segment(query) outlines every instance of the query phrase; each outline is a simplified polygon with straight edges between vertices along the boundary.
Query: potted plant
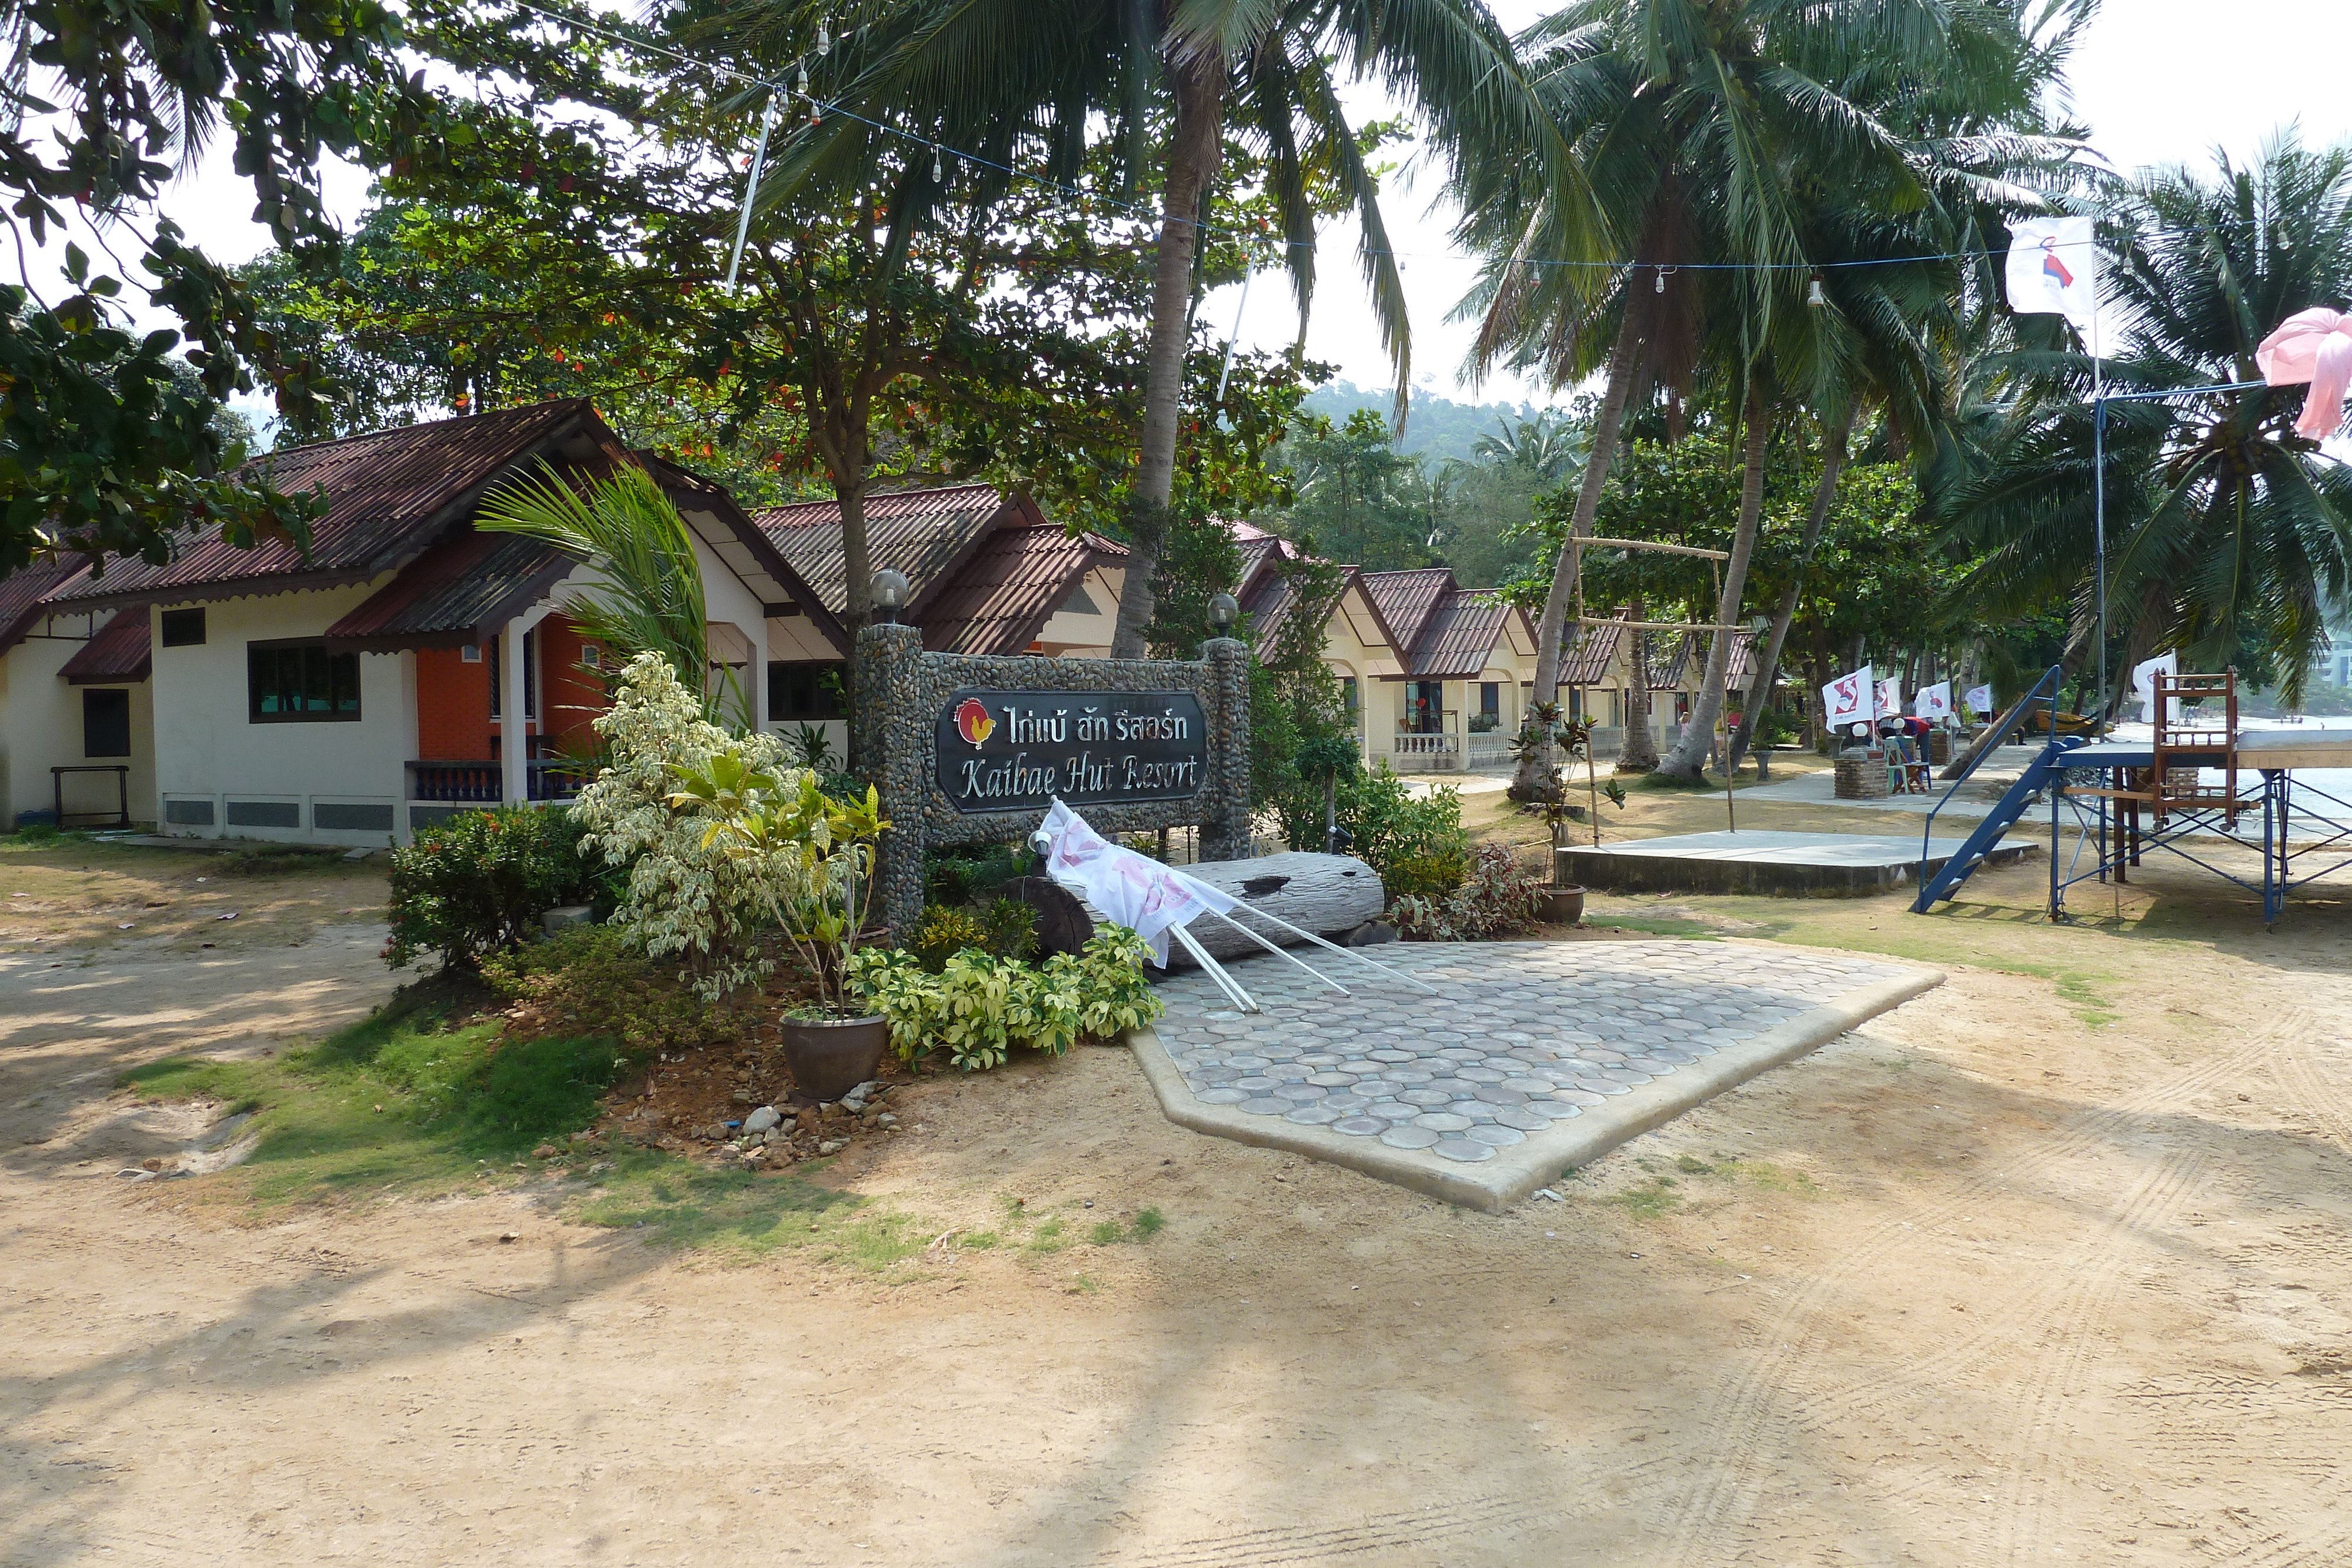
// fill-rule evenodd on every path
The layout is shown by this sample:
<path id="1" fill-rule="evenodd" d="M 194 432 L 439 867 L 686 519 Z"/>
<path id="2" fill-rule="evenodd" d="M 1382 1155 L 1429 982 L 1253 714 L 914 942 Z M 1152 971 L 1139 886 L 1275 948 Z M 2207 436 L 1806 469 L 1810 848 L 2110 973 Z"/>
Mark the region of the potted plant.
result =
<path id="1" fill-rule="evenodd" d="M 863 801 L 827 795 L 811 772 L 800 773 L 795 788 L 723 753 L 701 769 L 676 769 L 675 806 L 700 805 L 712 818 L 704 839 L 735 855 L 761 856 L 778 875 L 767 878 L 772 913 L 814 982 L 815 997 L 785 1011 L 779 1020 L 780 1043 L 798 1087 L 814 1099 L 828 1103 L 874 1076 L 888 1042 L 887 1020 L 854 994 L 848 981 L 872 904 L 877 840 L 889 824 L 880 818 L 878 795 L 870 785 Z"/>
<path id="2" fill-rule="evenodd" d="M 1594 779 L 1589 763 L 1591 726 L 1584 719 L 1565 717 L 1559 705 L 1549 703 L 1531 703 L 1515 750 L 1541 747 L 1549 789 L 1533 805 L 1547 824 L 1551 848 L 1552 875 L 1539 900 L 1544 919 L 1550 924 L 1573 925 L 1580 923 L 1587 891 L 1580 885 L 1564 881 L 1562 875 L 1569 823 L 1590 817 L 1595 846 L 1600 842 L 1597 809 L 1602 796 L 1622 810 L 1627 799 L 1622 785 L 1614 779 L 1602 786 Z M 1555 750 L 1570 760 L 1587 763 L 1588 806 L 1582 809 L 1567 803 L 1563 770 L 1554 755 Z"/>

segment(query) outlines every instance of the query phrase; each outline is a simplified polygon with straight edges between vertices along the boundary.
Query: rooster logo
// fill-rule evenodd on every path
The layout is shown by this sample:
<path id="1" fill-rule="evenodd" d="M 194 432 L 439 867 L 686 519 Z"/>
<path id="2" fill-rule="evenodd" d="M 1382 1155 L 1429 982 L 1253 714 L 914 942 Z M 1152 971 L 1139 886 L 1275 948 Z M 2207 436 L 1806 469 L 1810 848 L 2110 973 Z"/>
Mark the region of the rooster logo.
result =
<path id="1" fill-rule="evenodd" d="M 984 705 L 978 698 L 966 698 L 956 710 L 956 721 L 959 735 L 977 750 L 992 734 L 995 725 Z"/>

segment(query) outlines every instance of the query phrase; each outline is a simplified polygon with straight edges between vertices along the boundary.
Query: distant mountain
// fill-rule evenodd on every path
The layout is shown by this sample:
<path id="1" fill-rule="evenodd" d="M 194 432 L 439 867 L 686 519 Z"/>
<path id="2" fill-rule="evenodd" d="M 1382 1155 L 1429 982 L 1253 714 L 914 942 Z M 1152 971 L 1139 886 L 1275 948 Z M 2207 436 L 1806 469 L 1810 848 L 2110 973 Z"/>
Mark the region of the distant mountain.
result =
<path id="1" fill-rule="evenodd" d="M 1533 403 L 1463 403 L 1416 389 L 1412 393 L 1406 430 L 1398 448 L 1433 468 L 1447 458 L 1469 459 L 1476 437 L 1496 431 L 1498 420 L 1511 422 L 1533 417 L 1539 410 Z M 1339 423 L 1358 409 L 1370 409 L 1386 419 L 1392 406 L 1392 392 L 1388 389 L 1360 389 L 1343 379 L 1327 384 L 1308 395 L 1306 407 Z"/>

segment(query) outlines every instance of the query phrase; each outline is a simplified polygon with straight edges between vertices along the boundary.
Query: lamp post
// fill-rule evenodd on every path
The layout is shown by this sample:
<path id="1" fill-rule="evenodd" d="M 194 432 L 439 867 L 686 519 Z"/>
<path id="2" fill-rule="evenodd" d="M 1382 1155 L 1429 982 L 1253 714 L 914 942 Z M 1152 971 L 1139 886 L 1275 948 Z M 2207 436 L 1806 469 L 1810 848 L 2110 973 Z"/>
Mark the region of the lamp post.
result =
<path id="1" fill-rule="evenodd" d="M 871 596 L 884 623 L 897 624 L 898 610 L 904 605 L 909 590 L 909 580 L 901 573 L 892 569 L 884 569 L 875 573 L 871 580 Z"/>
<path id="2" fill-rule="evenodd" d="M 1213 597 L 1209 606 L 1210 620 L 1220 636 L 1228 635 L 1239 613 L 1237 600 L 1230 593 L 1221 592 Z"/>

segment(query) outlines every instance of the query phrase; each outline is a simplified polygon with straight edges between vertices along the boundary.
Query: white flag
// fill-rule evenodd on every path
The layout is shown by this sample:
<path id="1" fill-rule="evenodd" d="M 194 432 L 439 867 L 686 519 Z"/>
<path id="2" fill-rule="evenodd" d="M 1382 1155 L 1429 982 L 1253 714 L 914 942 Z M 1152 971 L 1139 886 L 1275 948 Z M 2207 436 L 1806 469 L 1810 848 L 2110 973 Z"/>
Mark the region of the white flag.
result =
<path id="1" fill-rule="evenodd" d="M 1990 716 L 1993 712 L 1994 706 L 1993 688 L 1990 683 L 1969 689 L 1964 695 L 1963 701 L 1971 714 Z"/>
<path id="2" fill-rule="evenodd" d="M 2142 722 L 2156 722 L 2155 678 L 2158 674 L 2175 675 L 2179 673 L 2178 651 L 2168 651 L 2135 666 L 2132 673 L 2132 686 L 2141 705 Z"/>
<path id="3" fill-rule="evenodd" d="M 1937 721 L 1951 716 L 1953 711 L 1951 685 L 1948 681 L 1935 684 L 1918 693 L 1915 704 L 1915 715 L 1923 719 Z"/>
<path id="4" fill-rule="evenodd" d="M 2088 216 L 2025 220 L 2010 225 L 2012 240 L 2006 265 L 2007 292 L 2011 309 L 2020 314 L 2063 314 L 2080 332 L 2090 333 L 2095 313 L 2097 266 L 2093 222 Z"/>
<path id="5" fill-rule="evenodd" d="M 1109 920 L 1130 927 L 1148 943 L 1160 967 L 1167 967 L 1170 927 L 1188 925 L 1203 913 L 1227 914 L 1236 902 L 1222 891 L 1105 840 L 1063 801 L 1055 797 L 1039 830 L 1050 841 L 1045 852 L 1047 875 L 1059 885 L 1081 893 Z"/>
<path id="6" fill-rule="evenodd" d="M 1876 717 L 1899 717 L 1903 710 L 1900 675 L 1890 675 L 1878 683 Z"/>
<path id="7" fill-rule="evenodd" d="M 1865 718 L 1874 683 L 1872 666 L 1865 664 L 1857 672 L 1837 678 L 1822 688 L 1825 723 L 1833 727 Z"/>

